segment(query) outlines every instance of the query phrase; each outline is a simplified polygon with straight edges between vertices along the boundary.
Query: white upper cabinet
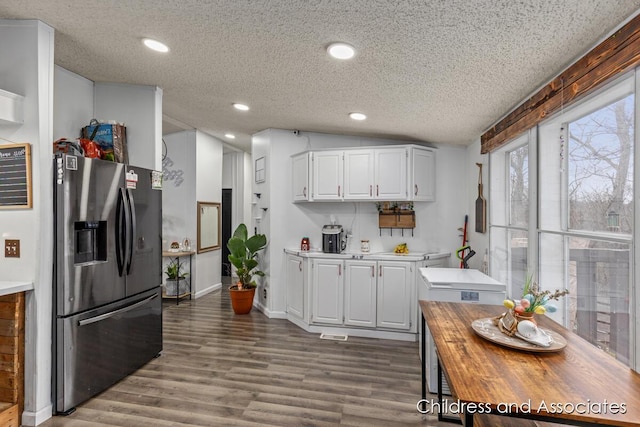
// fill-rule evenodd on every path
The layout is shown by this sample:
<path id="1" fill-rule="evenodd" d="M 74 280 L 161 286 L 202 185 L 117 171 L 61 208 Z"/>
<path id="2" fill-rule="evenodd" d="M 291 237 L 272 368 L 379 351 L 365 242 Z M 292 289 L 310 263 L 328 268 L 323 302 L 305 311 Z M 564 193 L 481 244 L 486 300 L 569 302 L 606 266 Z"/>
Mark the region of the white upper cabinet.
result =
<path id="1" fill-rule="evenodd" d="M 371 200 L 374 194 L 374 151 L 367 149 L 362 150 L 355 150 L 345 151 L 344 156 L 344 186 L 345 184 L 344 198 L 351 200 Z"/>
<path id="2" fill-rule="evenodd" d="M 343 161 L 344 151 L 318 151 L 312 153 L 313 165 L 313 189 L 312 196 L 313 200 L 343 200 L 343 172 L 344 168 Z"/>
<path id="3" fill-rule="evenodd" d="M 292 157 L 292 193 L 293 201 L 306 201 L 310 200 L 311 191 L 310 186 L 309 172 L 310 154 L 309 152 L 305 152 Z"/>
<path id="4" fill-rule="evenodd" d="M 435 201 L 435 151 L 428 149 L 416 148 L 412 148 L 411 163 L 411 168 L 412 172 L 410 175 L 411 180 L 410 185 L 410 200 L 417 201 Z"/>
<path id="5" fill-rule="evenodd" d="M 407 200 L 408 196 L 407 191 L 407 172 L 408 148 L 386 148 L 374 150 L 375 160 L 375 181 L 374 198 L 380 200 Z"/>
<path id="6" fill-rule="evenodd" d="M 434 149 L 413 145 L 383 146 L 337 150 L 317 151 L 307 152 L 292 156 L 292 177 L 293 201 L 348 201 L 367 200 L 400 201 L 404 200 L 417 201 L 435 201 L 435 153 Z"/>

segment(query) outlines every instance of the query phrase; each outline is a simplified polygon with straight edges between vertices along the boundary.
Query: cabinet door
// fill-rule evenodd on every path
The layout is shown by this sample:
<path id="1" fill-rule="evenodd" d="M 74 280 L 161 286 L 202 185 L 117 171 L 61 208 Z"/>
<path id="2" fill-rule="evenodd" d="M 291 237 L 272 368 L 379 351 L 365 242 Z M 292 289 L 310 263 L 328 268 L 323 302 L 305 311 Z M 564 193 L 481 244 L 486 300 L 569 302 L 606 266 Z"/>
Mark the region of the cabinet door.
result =
<path id="1" fill-rule="evenodd" d="M 288 255 L 286 260 L 287 266 L 286 289 L 287 287 L 286 301 L 287 313 L 300 319 L 304 319 L 305 310 L 304 309 L 305 285 L 305 263 L 302 257 L 292 255 Z"/>
<path id="2" fill-rule="evenodd" d="M 307 201 L 310 199 L 309 176 L 309 153 L 303 153 L 292 158 L 292 191 L 293 201 Z"/>
<path id="3" fill-rule="evenodd" d="M 315 200 L 341 200 L 343 195 L 343 151 L 322 151 L 313 153 L 313 189 L 312 198 Z"/>
<path id="4" fill-rule="evenodd" d="M 358 200 L 356 199 L 371 200 L 373 197 L 374 183 L 374 153 L 370 150 L 353 150 L 344 152 L 344 198 L 350 200 Z"/>
<path id="5" fill-rule="evenodd" d="M 407 173 L 408 149 L 404 148 L 387 148 L 385 149 L 377 149 L 374 151 L 375 159 L 375 181 L 374 198 L 384 200 L 407 200 L 408 196 L 407 191 Z"/>
<path id="6" fill-rule="evenodd" d="M 411 262 L 378 261 L 377 309 L 377 327 L 405 330 L 409 330 L 413 328 L 412 303 L 415 299 L 413 295 L 414 285 L 414 276 Z"/>
<path id="7" fill-rule="evenodd" d="M 376 327 L 376 301 L 377 297 L 376 286 L 376 261 L 345 261 L 345 304 L 344 309 L 345 321 L 345 325 L 368 327 Z"/>
<path id="8" fill-rule="evenodd" d="M 414 148 L 412 150 L 411 186 L 410 190 L 411 194 L 411 199 L 415 201 L 435 201 L 435 152 L 431 150 Z"/>
<path id="9" fill-rule="evenodd" d="M 338 324 L 343 324 L 343 292 L 343 262 L 336 260 L 314 260 L 313 267 L 313 303 L 311 323 Z"/>

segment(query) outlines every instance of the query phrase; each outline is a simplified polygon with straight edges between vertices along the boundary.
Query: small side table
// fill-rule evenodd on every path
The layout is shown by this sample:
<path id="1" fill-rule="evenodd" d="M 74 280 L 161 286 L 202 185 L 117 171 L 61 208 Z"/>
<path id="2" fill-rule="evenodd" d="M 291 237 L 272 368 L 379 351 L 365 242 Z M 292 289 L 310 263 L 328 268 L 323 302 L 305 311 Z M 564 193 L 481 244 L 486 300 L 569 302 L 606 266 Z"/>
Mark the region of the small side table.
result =
<path id="1" fill-rule="evenodd" d="M 162 295 L 163 299 L 176 299 L 176 305 L 178 305 L 180 300 L 188 296 L 192 300 L 192 255 L 196 253 L 195 251 L 163 251 L 162 254 L 163 257 L 170 258 L 178 263 L 178 267 L 177 276 L 180 277 L 180 257 L 189 257 L 189 275 L 190 277 L 186 279 L 189 286 L 189 291 L 181 294 L 179 293 L 180 283 L 179 279 L 176 285 L 176 295 L 166 295 L 164 290 Z"/>

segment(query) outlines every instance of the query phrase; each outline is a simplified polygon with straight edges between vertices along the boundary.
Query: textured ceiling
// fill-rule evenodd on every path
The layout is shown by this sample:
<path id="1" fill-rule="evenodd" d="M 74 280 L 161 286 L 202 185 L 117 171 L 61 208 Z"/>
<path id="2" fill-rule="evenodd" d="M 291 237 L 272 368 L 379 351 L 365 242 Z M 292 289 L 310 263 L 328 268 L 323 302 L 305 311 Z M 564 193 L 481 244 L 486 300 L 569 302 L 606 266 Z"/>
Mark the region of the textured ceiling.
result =
<path id="1" fill-rule="evenodd" d="M 55 28 L 55 63 L 90 80 L 161 86 L 163 90 L 164 133 L 186 128 L 198 128 L 249 152 L 251 134 L 266 128 L 277 128 L 456 144 L 469 144 L 513 107 L 589 50 L 640 8 L 640 0 L 441 0 L 318 0 L 314 1 L 258 0 L 145 0 L 124 2 L 111 0 L 1 0 L 0 19 L 40 19 Z M 326 56 L 325 47 L 336 40 L 351 43 L 358 51 L 351 61 L 335 61 Z M 156 38 L 171 47 L 170 54 L 163 55 L 147 50 L 140 41 L 144 37 Z M 353 111 L 365 112 L 369 118 L 361 123 L 350 120 L 346 114 Z M 247 103 L 252 109 L 243 114 L 230 107 L 233 102 Z M 226 131 L 237 134 L 235 142 L 224 137 Z"/>

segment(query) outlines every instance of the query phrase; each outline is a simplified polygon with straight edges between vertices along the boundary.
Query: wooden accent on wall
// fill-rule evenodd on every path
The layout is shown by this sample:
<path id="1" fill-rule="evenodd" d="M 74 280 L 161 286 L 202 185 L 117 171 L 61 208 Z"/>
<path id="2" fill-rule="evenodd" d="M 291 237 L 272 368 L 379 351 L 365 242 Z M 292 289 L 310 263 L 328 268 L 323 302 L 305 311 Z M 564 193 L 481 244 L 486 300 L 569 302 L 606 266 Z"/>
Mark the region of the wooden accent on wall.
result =
<path id="1" fill-rule="evenodd" d="M 0 426 L 19 426 L 19 419 L 24 407 L 24 359 L 25 303 L 24 292 L 0 297 L 0 403 Z"/>
<path id="2" fill-rule="evenodd" d="M 534 95 L 510 113 L 481 136 L 481 153 L 485 154 L 498 148 L 537 124 L 562 108 L 566 107 L 595 89 L 607 81 L 631 69 L 640 64 L 640 14 L 630 21 L 619 30 L 580 59 Z"/>

